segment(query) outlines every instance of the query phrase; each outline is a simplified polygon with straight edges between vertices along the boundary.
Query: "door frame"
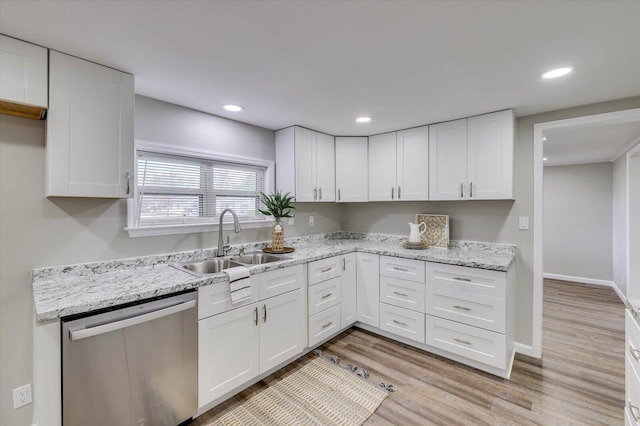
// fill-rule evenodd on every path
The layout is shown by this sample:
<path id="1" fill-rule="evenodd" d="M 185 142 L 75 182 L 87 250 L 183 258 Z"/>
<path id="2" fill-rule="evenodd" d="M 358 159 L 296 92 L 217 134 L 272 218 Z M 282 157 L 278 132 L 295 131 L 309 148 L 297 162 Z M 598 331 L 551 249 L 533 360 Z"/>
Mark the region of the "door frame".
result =
<path id="1" fill-rule="evenodd" d="M 534 153 L 533 157 L 534 175 L 534 211 L 533 228 L 534 236 L 533 259 L 533 301 L 532 341 L 531 352 L 526 354 L 539 358 L 542 356 L 542 327 L 543 305 L 543 200 L 544 171 L 543 151 L 543 134 L 545 130 L 567 127 L 587 127 L 602 124 L 620 124 L 635 121 L 640 121 L 640 108 L 625 110 L 539 123 L 534 123 Z M 637 143 L 636 139 L 616 154 L 612 161 L 623 155 Z"/>

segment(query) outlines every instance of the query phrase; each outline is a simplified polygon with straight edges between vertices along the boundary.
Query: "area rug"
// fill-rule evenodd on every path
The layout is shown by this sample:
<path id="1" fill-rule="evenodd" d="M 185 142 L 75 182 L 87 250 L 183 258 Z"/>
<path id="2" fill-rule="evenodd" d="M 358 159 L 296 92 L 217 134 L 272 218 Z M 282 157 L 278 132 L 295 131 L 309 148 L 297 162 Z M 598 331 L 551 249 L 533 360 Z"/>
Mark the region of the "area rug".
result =
<path id="1" fill-rule="evenodd" d="M 376 386 L 356 374 L 321 357 L 311 359 L 304 365 L 281 380 L 252 396 L 227 412 L 211 425 L 216 426 L 309 425 L 333 425 L 356 426 L 361 425 L 370 417 L 389 394 L 384 388 Z"/>

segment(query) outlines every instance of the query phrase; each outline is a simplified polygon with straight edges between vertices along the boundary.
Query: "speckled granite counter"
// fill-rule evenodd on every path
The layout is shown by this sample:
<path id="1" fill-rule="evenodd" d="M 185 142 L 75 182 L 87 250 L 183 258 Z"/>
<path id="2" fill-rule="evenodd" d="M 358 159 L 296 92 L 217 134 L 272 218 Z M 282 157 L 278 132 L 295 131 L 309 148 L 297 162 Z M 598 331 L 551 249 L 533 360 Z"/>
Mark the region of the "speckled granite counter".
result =
<path id="1" fill-rule="evenodd" d="M 115 306 L 207 285 L 222 285 L 227 279 L 226 274 L 220 273 L 201 278 L 169 266 L 173 263 L 213 257 L 216 250 L 209 249 L 177 253 L 48 268 L 35 269 L 32 274 L 35 311 L 37 320 L 41 321 Z M 405 236 L 337 232 L 337 233 L 317 235 L 286 240 L 286 245 L 295 247 L 296 251 L 286 255 L 290 259 L 264 265 L 256 265 L 248 268 L 252 274 L 278 269 L 356 251 L 492 270 L 506 271 L 515 259 L 515 245 L 458 241 L 453 241 L 449 249 L 410 250 L 402 248 L 400 242 Z M 242 246 L 249 252 L 268 247 L 269 241 L 252 244 L 233 245 L 230 254 L 236 254 Z"/>

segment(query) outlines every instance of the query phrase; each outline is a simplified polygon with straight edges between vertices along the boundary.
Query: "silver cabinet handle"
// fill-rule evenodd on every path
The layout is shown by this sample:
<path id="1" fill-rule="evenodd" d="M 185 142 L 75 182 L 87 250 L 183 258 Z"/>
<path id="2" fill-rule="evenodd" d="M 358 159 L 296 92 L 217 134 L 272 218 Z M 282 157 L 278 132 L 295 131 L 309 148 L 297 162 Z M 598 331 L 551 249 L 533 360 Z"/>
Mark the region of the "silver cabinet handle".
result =
<path id="1" fill-rule="evenodd" d="M 341 192 L 339 188 L 338 190 L 338 201 L 342 200 L 341 199 Z"/>
<path id="2" fill-rule="evenodd" d="M 346 260 L 344 257 L 342 260 L 342 270 L 345 271 L 346 269 Z"/>
<path id="3" fill-rule="evenodd" d="M 398 199 L 401 199 L 401 188 L 402 187 L 398 186 L 397 195 L 398 193 Z"/>
<path id="4" fill-rule="evenodd" d="M 408 297 L 408 294 L 403 293 L 395 291 L 393 293 L 400 296 Z"/>
<path id="5" fill-rule="evenodd" d="M 467 278 L 453 277 L 454 280 L 466 282 L 471 282 L 472 280 Z"/>
<path id="6" fill-rule="evenodd" d="M 333 293 L 329 293 L 325 295 L 320 298 L 325 299 L 331 296 L 332 294 Z"/>
<path id="7" fill-rule="evenodd" d="M 454 308 L 461 310 L 467 311 L 471 311 L 471 309 L 467 307 L 458 305 L 453 305 L 453 309 Z"/>
<path id="8" fill-rule="evenodd" d="M 460 185 L 460 197 L 461 199 L 464 198 L 464 191 L 463 193 L 464 188 L 464 184 L 462 182 Z"/>
<path id="9" fill-rule="evenodd" d="M 461 339 L 457 338 L 453 338 L 453 340 L 466 345 L 472 345 L 472 343 L 466 340 Z"/>
<path id="10" fill-rule="evenodd" d="M 394 192 L 395 188 L 393 187 L 392 186 L 391 193 L 391 197 L 393 201 L 394 198 Z"/>
<path id="11" fill-rule="evenodd" d="M 319 200 L 322 200 L 322 188 L 320 187 L 318 191 L 319 195 Z"/>
<path id="12" fill-rule="evenodd" d="M 126 173 L 127 185 L 126 193 L 128 196 L 131 192 L 130 191 L 131 177 L 130 173 Z"/>
<path id="13" fill-rule="evenodd" d="M 394 319 L 393 322 L 396 324 L 401 325 L 407 327 L 407 324 L 405 323 Z"/>
<path id="14" fill-rule="evenodd" d="M 640 350 L 634 348 L 632 344 L 630 344 L 630 352 L 636 361 L 640 361 Z"/>
<path id="15" fill-rule="evenodd" d="M 193 308 L 197 305 L 195 300 L 191 300 L 186 302 L 155 311 L 125 319 L 120 321 L 113 322 L 93 327 L 69 332 L 69 336 L 72 341 L 79 340 L 90 337 L 125 328 L 157 319 L 183 311 L 189 309 Z"/>
<path id="16" fill-rule="evenodd" d="M 405 269 L 394 266 L 394 267 L 391 268 L 398 271 L 407 272 L 408 272 L 408 269 Z"/>
<path id="17" fill-rule="evenodd" d="M 259 316 L 258 309 L 256 306 L 255 311 L 255 326 L 258 326 Z"/>
<path id="18" fill-rule="evenodd" d="M 314 187 L 314 200 L 317 200 L 317 188 Z"/>
<path id="19" fill-rule="evenodd" d="M 473 184 L 472 181 L 469 185 L 469 198 L 473 198 Z"/>
<path id="20" fill-rule="evenodd" d="M 263 323 L 266 323 L 267 319 L 267 309 L 266 305 L 267 304 L 263 305 Z"/>
<path id="21" fill-rule="evenodd" d="M 638 422 L 640 419 L 640 417 L 635 414 L 634 410 L 638 411 L 639 409 L 639 407 L 631 404 L 631 401 L 628 401 L 629 410 L 635 422 Z"/>
<path id="22" fill-rule="evenodd" d="M 332 320 L 331 322 L 327 323 L 322 326 L 323 329 L 325 329 L 333 324 Z"/>
<path id="23" fill-rule="evenodd" d="M 329 268 L 326 268 L 322 270 L 321 269 L 321 273 L 325 273 L 331 271 L 332 269 L 332 267 L 327 267 Z"/>

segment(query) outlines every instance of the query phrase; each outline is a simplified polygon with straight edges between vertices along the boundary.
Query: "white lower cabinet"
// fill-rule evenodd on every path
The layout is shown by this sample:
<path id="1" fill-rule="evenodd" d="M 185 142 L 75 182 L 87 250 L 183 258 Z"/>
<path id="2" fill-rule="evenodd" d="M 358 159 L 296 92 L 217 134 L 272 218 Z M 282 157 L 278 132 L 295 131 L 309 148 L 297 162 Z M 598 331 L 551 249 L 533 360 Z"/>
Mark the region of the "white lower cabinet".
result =
<path id="1" fill-rule="evenodd" d="M 380 255 L 374 254 L 356 252 L 357 286 L 357 321 L 370 325 L 374 327 L 379 327 L 380 281 L 379 269 L 380 265 Z"/>
<path id="2" fill-rule="evenodd" d="M 340 305 L 335 305 L 309 317 L 309 347 L 313 347 L 322 341 L 336 333 L 341 329 L 340 324 Z"/>
<path id="3" fill-rule="evenodd" d="M 628 308 L 625 315 L 625 424 L 634 425 L 640 425 L 640 375 L 638 374 L 640 371 L 640 326 Z"/>
<path id="4" fill-rule="evenodd" d="M 214 288 L 217 286 L 228 287 L 228 283 L 220 283 L 199 288 L 199 310 L 206 314 L 199 313 L 198 330 L 198 407 L 203 407 L 224 396 L 224 395 L 302 353 L 307 346 L 307 331 L 306 292 L 302 290 L 306 283 L 303 264 L 252 276 L 252 293 L 256 283 L 259 287 L 259 295 L 276 294 L 271 297 L 247 305 L 234 308 L 221 313 L 217 313 L 222 305 L 218 301 L 223 301 L 225 292 Z M 277 293 L 276 288 L 280 288 L 282 293 Z M 212 311 L 216 314 L 204 316 Z"/>
<path id="5" fill-rule="evenodd" d="M 411 310 L 381 303 L 380 306 L 380 327 L 381 329 L 421 343 L 425 343 L 425 315 Z"/>
<path id="6" fill-rule="evenodd" d="M 356 253 L 351 253 L 342 256 L 341 287 L 341 328 L 344 328 L 356 322 L 357 316 L 357 284 L 356 261 Z"/>

